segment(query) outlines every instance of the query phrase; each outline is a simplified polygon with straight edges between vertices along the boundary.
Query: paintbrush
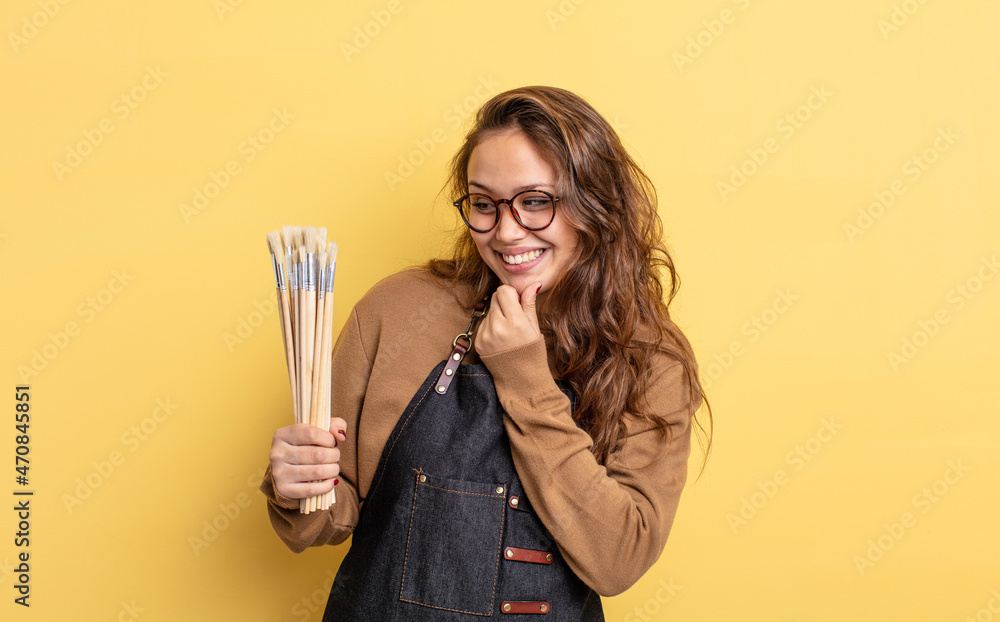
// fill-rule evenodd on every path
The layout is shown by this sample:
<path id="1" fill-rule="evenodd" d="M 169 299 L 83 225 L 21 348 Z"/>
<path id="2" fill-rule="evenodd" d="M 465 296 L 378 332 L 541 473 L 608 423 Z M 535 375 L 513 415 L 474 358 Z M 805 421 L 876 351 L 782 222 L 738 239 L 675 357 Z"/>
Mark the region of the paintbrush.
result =
<path id="1" fill-rule="evenodd" d="M 286 354 L 286 361 L 288 369 L 293 406 L 293 411 L 297 412 L 298 408 L 297 386 L 295 374 L 294 347 L 288 304 L 286 278 L 280 234 L 276 230 L 267 234 L 268 246 L 271 252 L 277 291 L 279 317 L 282 327 L 282 339 Z"/>

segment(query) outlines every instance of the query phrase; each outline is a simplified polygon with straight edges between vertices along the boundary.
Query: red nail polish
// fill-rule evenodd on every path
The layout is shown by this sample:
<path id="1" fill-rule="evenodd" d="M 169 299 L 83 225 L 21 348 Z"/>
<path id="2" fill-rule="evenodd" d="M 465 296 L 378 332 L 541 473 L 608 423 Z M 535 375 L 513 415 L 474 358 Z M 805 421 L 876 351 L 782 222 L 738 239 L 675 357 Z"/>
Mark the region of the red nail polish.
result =
<path id="1" fill-rule="evenodd" d="M 539 292 L 542 287 L 542 285 L 539 285 L 536 289 L 536 295 Z"/>
<path id="2" fill-rule="evenodd" d="M 335 478 L 333 484 L 334 482 L 334 486 L 335 486 L 339 483 L 339 479 Z"/>
<path id="3" fill-rule="evenodd" d="M 346 439 L 346 431 L 342 429 L 337 429 L 337 432 L 338 434 Z"/>

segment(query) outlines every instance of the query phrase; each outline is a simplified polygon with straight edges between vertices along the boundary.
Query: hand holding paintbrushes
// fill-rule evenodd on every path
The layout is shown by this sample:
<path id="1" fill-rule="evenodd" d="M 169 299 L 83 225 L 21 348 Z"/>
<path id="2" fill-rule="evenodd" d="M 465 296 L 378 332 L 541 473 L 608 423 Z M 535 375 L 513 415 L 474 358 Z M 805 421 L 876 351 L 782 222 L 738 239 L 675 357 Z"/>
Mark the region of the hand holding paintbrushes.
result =
<path id="1" fill-rule="evenodd" d="M 281 325 L 292 396 L 295 423 L 304 423 L 325 429 L 331 427 L 330 394 L 331 388 L 333 284 L 336 265 L 337 245 L 326 241 L 326 229 L 287 226 L 267 234 L 275 275 Z M 333 490 L 326 494 L 300 499 L 300 511 L 304 513 L 328 509 L 336 501 Z"/>

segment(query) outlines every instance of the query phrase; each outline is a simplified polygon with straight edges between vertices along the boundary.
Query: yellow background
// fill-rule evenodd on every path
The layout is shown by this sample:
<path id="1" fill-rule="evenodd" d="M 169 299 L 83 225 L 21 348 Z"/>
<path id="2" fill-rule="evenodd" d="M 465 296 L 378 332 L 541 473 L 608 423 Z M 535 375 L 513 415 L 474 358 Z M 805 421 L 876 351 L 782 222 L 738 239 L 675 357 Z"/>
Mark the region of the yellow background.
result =
<path id="1" fill-rule="evenodd" d="M 418 0 L 343 2 L 108 2 L 7 0 L 0 15 L 0 146 L 0 241 L 4 391 L 0 464 L 0 508 L 12 507 L 14 484 L 13 388 L 26 379 L 31 387 L 31 609 L 15 606 L 15 512 L 0 510 L 0 618 L 23 620 L 317 620 L 342 549 L 324 548 L 293 556 L 272 533 L 256 485 L 274 429 L 292 421 L 265 233 L 284 224 L 326 225 L 340 245 L 336 323 L 378 278 L 440 253 L 457 222 L 440 189 L 470 113 L 494 93 L 525 84 L 552 84 L 580 93 L 611 121 L 657 186 L 665 225 L 683 285 L 672 312 L 695 346 L 716 417 L 715 447 L 703 475 L 686 490 L 669 543 L 657 565 L 628 592 L 605 601 L 607 620 L 931 620 L 1000 619 L 1000 540 L 996 532 L 999 428 L 997 422 L 998 216 L 1000 7 L 993 1 L 852 0 L 826 3 L 746 0 L 682 3 L 560 0 L 492 3 Z M 196 190 L 214 195 L 191 212 Z"/>

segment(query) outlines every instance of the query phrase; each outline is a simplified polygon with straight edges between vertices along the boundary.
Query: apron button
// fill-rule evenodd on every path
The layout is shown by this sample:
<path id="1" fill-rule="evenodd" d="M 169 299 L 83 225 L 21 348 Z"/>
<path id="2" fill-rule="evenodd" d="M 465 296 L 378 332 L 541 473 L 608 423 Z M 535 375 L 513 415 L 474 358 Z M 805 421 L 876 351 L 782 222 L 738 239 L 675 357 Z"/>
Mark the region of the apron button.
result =
<path id="1" fill-rule="evenodd" d="M 426 478 L 427 479 L 425 475 L 420 475 L 419 480 L 421 483 L 426 482 Z"/>
<path id="2" fill-rule="evenodd" d="M 546 555 L 546 561 L 547 561 L 551 562 L 553 559 L 553 555 L 550 553 Z"/>
<path id="3" fill-rule="evenodd" d="M 509 547 L 505 552 L 506 557 L 511 558 L 514 556 L 514 552 Z"/>
<path id="4" fill-rule="evenodd" d="M 504 603 L 503 606 L 503 610 L 504 612 L 508 612 L 511 610 L 511 606 L 510 603 Z"/>
<path id="5" fill-rule="evenodd" d="M 443 385 L 439 385 L 436 390 L 437 390 L 438 393 L 445 393 L 446 389 L 447 388 Z"/>
<path id="6" fill-rule="evenodd" d="M 540 611 L 543 613 L 547 612 L 548 608 L 548 605 L 544 603 L 540 605 Z"/>
<path id="7" fill-rule="evenodd" d="M 515 496 L 510 499 L 510 504 L 511 506 L 516 508 L 518 505 L 518 497 Z"/>
<path id="8" fill-rule="evenodd" d="M 501 486 L 498 486 L 496 489 L 496 493 L 499 494 L 503 494 L 504 490 L 505 489 Z"/>
<path id="9" fill-rule="evenodd" d="M 450 376 L 452 376 L 454 372 L 453 371 L 453 370 L 449 368 L 445 370 L 445 375 Z"/>

